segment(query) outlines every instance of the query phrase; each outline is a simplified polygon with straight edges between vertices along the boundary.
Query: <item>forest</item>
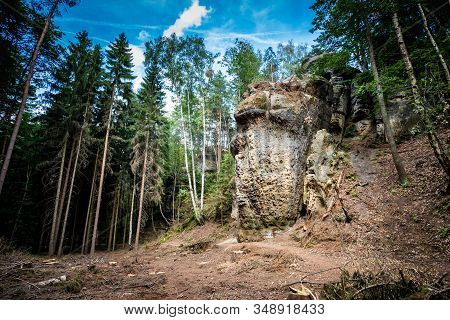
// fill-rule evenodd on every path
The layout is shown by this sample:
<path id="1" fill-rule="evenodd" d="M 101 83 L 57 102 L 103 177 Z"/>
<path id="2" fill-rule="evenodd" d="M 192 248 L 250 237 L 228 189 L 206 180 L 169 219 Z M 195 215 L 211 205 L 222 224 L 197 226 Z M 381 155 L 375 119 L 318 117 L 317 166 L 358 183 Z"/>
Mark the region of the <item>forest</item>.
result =
<path id="1" fill-rule="evenodd" d="M 275 90 L 288 79 L 326 81 L 341 77 L 354 98 L 374 104 L 364 117 L 370 123 L 382 126 L 382 134 L 368 148 L 384 148 L 386 170 L 392 174 L 382 184 L 382 194 L 406 196 L 384 211 L 393 215 L 412 198 L 427 201 L 408 211 L 402 230 L 411 230 L 419 219 L 423 225 L 434 209 L 439 212 L 437 226 L 428 228 L 441 259 L 436 273 L 448 267 L 450 166 L 449 131 L 450 72 L 449 67 L 450 46 L 449 29 L 450 2 L 446 0 L 315 0 L 310 9 L 315 15 L 311 30 L 317 37 L 313 46 L 296 39 L 260 50 L 245 39 L 237 39 L 223 53 L 209 51 L 202 35 L 160 36 L 145 42 L 145 75 L 138 88 L 134 88 L 133 53 L 126 33 L 119 33 L 109 45 L 101 46 L 81 27 L 72 40 L 67 40 L 55 21 L 80 3 L 76 0 L 0 0 L 0 7 L 0 252 L 3 257 L 26 254 L 40 260 L 114 254 L 104 259 L 117 261 L 118 256 L 152 251 L 154 240 L 159 246 L 186 232 L 213 228 L 212 237 L 233 232 L 235 197 L 239 200 L 245 183 L 239 176 L 245 168 L 237 159 L 233 137 L 248 129 L 238 112 L 257 90 Z M 411 127 L 396 129 L 405 118 L 392 112 L 392 101 L 400 91 L 407 99 L 416 120 Z M 351 172 L 333 178 L 345 218 L 337 223 L 348 229 L 359 219 L 351 216 L 353 199 L 346 204 L 339 197 L 339 184 L 343 178 L 350 183 L 358 179 Z M 350 154 L 354 145 L 350 137 L 357 126 L 349 126 L 349 117 L 345 115 L 337 136 L 337 149 Z M 203 252 L 212 242 L 195 242 L 190 249 Z M 426 157 L 419 167 L 409 164 L 416 158 L 404 150 Z M 428 175 L 419 184 L 417 169 L 423 165 Z M 246 254 L 246 249 L 237 249 L 232 257 Z M 246 292 L 237 297 L 262 298 Z M 346 195 L 354 198 L 354 186 Z M 183 239 L 181 247 L 193 239 Z M 80 294 L 80 288 L 67 292 Z M 420 139 L 421 146 L 411 145 Z"/>

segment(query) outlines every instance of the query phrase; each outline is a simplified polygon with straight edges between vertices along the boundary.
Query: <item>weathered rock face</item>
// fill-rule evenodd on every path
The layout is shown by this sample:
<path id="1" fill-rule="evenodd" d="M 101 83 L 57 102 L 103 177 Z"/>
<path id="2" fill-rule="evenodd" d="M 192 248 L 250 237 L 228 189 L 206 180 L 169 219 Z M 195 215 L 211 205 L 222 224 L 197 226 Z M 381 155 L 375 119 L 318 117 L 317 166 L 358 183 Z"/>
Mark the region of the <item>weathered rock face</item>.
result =
<path id="1" fill-rule="evenodd" d="M 350 102 L 350 94 L 351 90 L 348 82 L 343 79 L 345 78 L 338 76 L 332 76 L 330 81 L 332 85 L 333 89 L 333 111 L 332 116 L 330 122 L 330 131 L 341 134 L 345 127 L 346 118 L 349 110 Z"/>
<path id="2" fill-rule="evenodd" d="M 303 202 L 305 206 L 305 210 L 307 214 L 312 215 L 322 214 L 326 212 L 328 199 L 334 183 L 333 178 L 335 171 L 335 165 L 337 164 L 336 155 L 335 142 L 332 135 L 324 129 L 318 131 L 315 135 L 311 145 L 309 154 L 306 165 L 306 174 L 304 182 Z"/>
<path id="3" fill-rule="evenodd" d="M 402 92 L 397 92 L 388 98 L 387 110 L 389 117 L 394 136 L 399 137 L 404 136 L 410 134 L 412 129 L 418 124 L 419 120 L 419 115 L 414 110 L 413 104 L 411 100 L 406 93 Z M 381 116 L 378 116 L 376 120 L 377 120 L 377 126 L 376 131 L 379 136 L 384 137 L 384 126 L 381 119 Z"/>
<path id="4" fill-rule="evenodd" d="M 302 207 L 303 179 L 305 172 L 305 164 L 311 142 L 316 132 L 320 129 L 327 127 L 331 117 L 331 107 L 332 91 L 328 82 L 320 80 L 299 80 L 293 77 L 276 84 L 265 82 L 257 84 L 249 90 L 248 96 L 238 107 L 235 113 L 238 131 L 232 142 L 231 147 L 236 162 L 236 192 L 234 200 L 233 215 L 238 220 L 238 241 L 259 241 L 270 235 L 273 229 L 279 229 L 292 224 L 299 215 Z"/>

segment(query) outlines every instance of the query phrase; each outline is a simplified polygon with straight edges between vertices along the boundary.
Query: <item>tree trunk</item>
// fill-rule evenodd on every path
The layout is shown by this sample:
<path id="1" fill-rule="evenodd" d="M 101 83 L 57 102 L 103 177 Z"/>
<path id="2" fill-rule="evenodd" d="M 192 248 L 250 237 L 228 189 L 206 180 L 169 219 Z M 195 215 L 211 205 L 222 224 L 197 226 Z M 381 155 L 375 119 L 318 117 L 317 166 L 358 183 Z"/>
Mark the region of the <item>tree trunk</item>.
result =
<path id="1" fill-rule="evenodd" d="M 191 124 L 190 109 L 189 105 L 190 107 L 189 97 L 188 99 L 187 109 L 188 113 L 188 120 L 187 127 L 188 131 L 191 160 L 192 168 L 192 178 L 193 192 L 196 203 L 198 203 L 198 196 L 196 186 L 197 186 L 196 181 L 196 170 L 194 152 L 194 148 L 192 131 Z"/>
<path id="2" fill-rule="evenodd" d="M 54 0 L 45 22 L 44 27 L 41 34 L 39 39 L 34 49 L 29 68 L 26 82 L 19 109 L 11 137 L 9 143 L 5 158 L 3 163 L 0 175 L 0 194 L 1 194 L 12 154 L 18 134 L 19 129 L 21 124 L 31 82 L 39 50 L 46 34 L 51 20 L 57 7 L 60 0 Z"/>
<path id="3" fill-rule="evenodd" d="M 174 174 L 174 180 L 172 194 L 172 223 L 174 223 L 175 219 L 175 198 L 176 192 L 177 174 L 177 169 L 178 171 L 177 167 Z"/>
<path id="4" fill-rule="evenodd" d="M 83 132 L 86 125 L 86 119 L 88 111 L 88 106 L 86 106 L 86 110 L 85 110 L 83 123 L 81 128 L 80 131 L 78 142 L 75 159 L 70 185 L 68 197 L 65 214 L 63 225 L 58 252 L 58 256 L 61 256 L 63 252 L 63 246 L 65 235 L 67 221 L 70 209 L 71 202 L 74 183 L 75 178 L 78 165 L 78 161 L 81 148 L 81 144 L 83 139 Z"/>
<path id="5" fill-rule="evenodd" d="M 22 211 L 24 201 L 25 201 L 28 190 L 28 186 L 30 178 L 31 171 L 29 167 L 29 163 L 28 162 L 27 168 L 26 181 L 24 191 L 20 205 L 19 209 L 16 216 L 14 225 L 11 233 L 10 240 L 11 241 L 9 241 L 12 246 L 14 238 L 17 230 L 19 221 Z"/>
<path id="6" fill-rule="evenodd" d="M 402 31 L 400 26 L 397 12 L 393 12 L 392 19 L 396 34 L 400 50 L 411 85 L 411 88 L 413 96 L 414 105 L 416 109 L 422 116 L 422 125 L 427 134 L 428 139 L 431 146 L 437 159 L 447 176 L 447 180 L 450 180 L 450 161 L 437 135 L 433 124 L 424 105 L 424 102 L 420 94 L 419 89 L 412 64 L 403 37 Z"/>
<path id="7" fill-rule="evenodd" d="M 373 46 L 371 33 L 367 19 L 365 21 L 366 35 L 369 47 L 369 52 L 372 68 L 372 72 L 376 83 L 377 89 L 377 97 L 381 112 L 384 125 L 384 129 L 386 137 L 388 141 L 393 159 L 399 178 L 400 183 L 404 185 L 408 184 L 408 181 L 405 169 L 402 161 L 399 155 L 393 133 L 387 112 L 386 108 L 385 101 L 382 84 L 379 78 L 379 75 L 376 63 L 375 54 Z"/>
<path id="8" fill-rule="evenodd" d="M 137 250 L 139 245 L 139 240 L 140 232 L 142 217 L 143 208 L 144 196 L 145 183 L 146 179 L 147 164 L 148 150 L 149 138 L 149 134 L 147 131 L 146 136 L 144 160 L 142 168 L 141 186 L 140 189 L 139 208 L 137 224 L 135 240 L 135 250 Z"/>
<path id="9" fill-rule="evenodd" d="M 448 66 L 436 42 L 428 26 L 428 22 L 425 14 L 420 3 L 418 3 L 419 12 L 420 12 L 422 18 L 423 26 L 427 33 L 431 43 L 438 56 L 444 70 L 445 74 L 448 84 L 450 84 L 450 74 Z"/>
<path id="10" fill-rule="evenodd" d="M 112 245 L 113 233 L 115 216 L 117 204 L 117 189 L 114 193 L 113 205 L 111 213 L 111 218 L 109 228 L 108 246 L 107 250 L 110 251 L 111 251 Z"/>
<path id="11" fill-rule="evenodd" d="M 201 215 L 203 210 L 204 204 L 204 199 L 205 179 L 206 155 L 206 125 L 205 104 L 206 102 L 204 98 L 203 100 L 204 100 L 202 104 L 202 114 L 203 132 L 203 136 L 202 157 L 202 170 L 201 185 L 201 189 L 200 210 L 200 216 L 196 219 L 201 220 Z"/>
<path id="12" fill-rule="evenodd" d="M 133 222 L 134 204 L 136 187 L 135 178 L 135 176 L 133 176 L 133 188 L 132 197 L 130 214 L 129 231 L 129 236 L 128 241 L 129 249 L 131 249 L 132 241 Z"/>
<path id="13" fill-rule="evenodd" d="M 186 172 L 188 179 L 188 184 L 194 211 L 197 211 L 197 205 L 191 178 L 191 176 L 189 168 L 189 163 L 187 151 L 187 139 L 186 130 L 183 112 L 182 104 L 180 104 L 181 108 L 181 121 L 183 136 L 184 151 L 185 165 Z"/>
<path id="14" fill-rule="evenodd" d="M 79 203 L 80 199 L 78 197 L 76 204 L 74 212 L 75 210 L 75 212 L 72 229 L 71 240 L 70 248 L 70 252 L 74 251 L 73 250 L 73 246 L 76 239 L 75 234 L 75 232 L 77 225 L 78 214 L 79 210 L 78 211 Z"/>
<path id="15" fill-rule="evenodd" d="M 129 217 L 129 215 L 126 211 L 122 220 L 123 230 L 122 245 L 122 249 L 126 248 L 125 247 L 126 242 L 127 228 L 127 221 Z M 129 202 L 127 202 L 124 204 L 124 208 L 128 207 Z M 125 193 L 124 196 L 125 198 Z"/>
<path id="16" fill-rule="evenodd" d="M 217 148 L 217 165 L 216 163 L 217 169 L 217 175 L 219 175 L 221 170 L 222 152 L 222 109 L 220 109 L 219 112 L 219 120 L 218 129 Z"/>
<path id="17" fill-rule="evenodd" d="M 66 135 L 64 139 L 63 154 L 62 153 L 61 163 L 58 181 L 55 203 L 53 215 L 52 226 L 50 236 L 49 249 L 48 253 L 49 255 L 53 255 L 55 251 L 56 245 L 56 226 L 58 213 L 60 196 L 62 180 L 63 172 L 64 170 L 65 158 L 67 147 L 68 136 Z"/>
<path id="18" fill-rule="evenodd" d="M 116 208 L 114 220 L 114 229 L 113 236 L 112 251 L 116 250 L 115 249 L 116 239 L 117 229 L 118 219 L 120 204 L 120 199 L 121 199 L 120 195 L 121 189 L 121 185 L 119 185 Z"/>
<path id="19" fill-rule="evenodd" d="M 97 171 L 97 165 L 99 152 L 99 148 L 98 147 L 94 165 L 94 170 L 91 187 L 88 206 L 86 215 L 86 219 L 84 228 L 82 244 L 81 252 L 84 254 L 86 250 L 88 239 L 89 234 L 88 229 L 91 223 L 91 216 L 92 218 L 91 210 L 94 194 Z"/>
<path id="20" fill-rule="evenodd" d="M 73 141 L 70 154 L 68 161 L 68 164 L 64 180 L 64 183 L 60 201 L 60 207 L 59 205 L 57 220 L 55 233 L 56 235 L 55 244 L 55 246 L 58 241 L 58 237 L 60 229 L 61 223 L 62 214 L 64 207 L 66 195 L 66 193 L 69 182 L 72 165 L 73 154 L 75 149 L 75 141 Z"/>
<path id="21" fill-rule="evenodd" d="M 111 125 L 112 115 L 114 100 L 112 99 L 109 112 L 108 118 L 107 129 L 104 143 L 104 147 L 102 161 L 98 191 L 97 199 L 95 216 L 94 221 L 93 234 L 91 244 L 90 254 L 92 255 L 95 253 L 95 249 L 97 236 L 98 223 L 100 211 L 103 186 L 105 174 L 105 169 L 106 165 L 107 155 L 109 144 L 109 137 Z"/>

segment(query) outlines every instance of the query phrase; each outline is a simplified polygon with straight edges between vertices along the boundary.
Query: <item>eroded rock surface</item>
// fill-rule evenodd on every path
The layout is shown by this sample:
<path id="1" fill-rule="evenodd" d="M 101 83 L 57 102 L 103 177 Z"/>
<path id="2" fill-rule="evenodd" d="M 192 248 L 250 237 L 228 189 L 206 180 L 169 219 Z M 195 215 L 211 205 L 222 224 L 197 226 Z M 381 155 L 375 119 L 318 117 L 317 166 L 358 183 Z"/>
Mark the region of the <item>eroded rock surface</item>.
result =
<path id="1" fill-rule="evenodd" d="M 305 210 L 308 215 L 313 215 L 324 214 L 327 209 L 330 194 L 335 182 L 333 178 L 335 174 L 335 167 L 337 163 L 337 158 L 335 142 L 333 136 L 323 129 L 316 133 L 312 142 L 306 165 L 306 174 L 304 182 L 304 191 L 303 195 Z"/>
<path id="2" fill-rule="evenodd" d="M 236 193 L 234 199 L 233 216 L 238 220 L 238 241 L 256 241 L 272 235 L 274 230 L 283 228 L 292 224 L 299 215 L 302 207 L 303 179 L 305 172 L 305 164 L 311 142 L 317 131 L 328 126 L 331 116 L 332 89 L 327 81 L 319 80 L 302 80 L 292 77 L 280 83 L 262 82 L 250 88 L 246 98 L 238 107 L 235 113 L 238 131 L 232 142 L 231 147 L 236 162 Z"/>

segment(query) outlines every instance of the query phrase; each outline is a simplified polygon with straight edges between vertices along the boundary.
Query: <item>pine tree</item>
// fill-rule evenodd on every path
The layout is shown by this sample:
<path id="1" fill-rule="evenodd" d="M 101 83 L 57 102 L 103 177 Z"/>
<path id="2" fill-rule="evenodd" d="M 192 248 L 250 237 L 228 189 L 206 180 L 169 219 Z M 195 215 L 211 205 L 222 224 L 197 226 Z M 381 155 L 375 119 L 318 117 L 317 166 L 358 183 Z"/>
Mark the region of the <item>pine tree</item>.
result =
<path id="1" fill-rule="evenodd" d="M 101 58 L 98 47 L 93 48 L 86 32 L 80 32 L 76 37 L 77 42 L 70 44 L 67 55 L 62 62 L 60 68 L 56 71 L 54 88 L 56 92 L 53 97 L 53 105 L 46 116 L 48 128 L 45 134 L 50 135 L 48 140 L 58 140 L 58 136 L 63 136 L 63 146 L 61 151 L 62 155 L 56 192 L 49 246 L 49 255 L 53 254 L 55 250 L 60 228 L 60 222 L 63 221 L 58 254 L 62 254 L 63 244 L 67 222 L 69 215 L 75 180 L 80 161 L 82 162 L 88 145 L 88 126 L 90 122 L 91 108 L 93 101 L 93 96 L 99 85 L 99 75 L 101 71 Z M 64 168 L 66 151 L 68 144 L 72 145 L 66 171 Z M 64 171 L 65 175 L 63 189 L 61 189 Z M 63 220 L 61 220 L 64 207 L 65 211 Z M 68 194 L 66 197 L 66 189 L 69 188 Z"/>
<path id="2" fill-rule="evenodd" d="M 32 78 L 34 73 L 39 52 L 50 25 L 50 24 L 58 6 L 64 0 L 53 0 L 52 4 L 50 8 L 41 33 L 37 41 L 28 67 L 26 80 L 18 112 L 16 117 L 14 126 L 5 155 L 0 173 L 0 194 L 1 194 L 11 158 L 22 120 L 30 88 Z M 70 6 L 74 6 L 77 2 L 73 0 L 66 0 L 65 2 Z"/>
<path id="3" fill-rule="evenodd" d="M 133 175 L 140 178 L 139 192 L 138 215 L 134 249 L 138 249 L 141 228 L 145 223 L 147 216 L 144 212 L 146 204 L 155 206 L 159 206 L 162 196 L 162 173 L 160 136 L 163 123 L 163 117 L 162 110 L 164 98 L 163 87 L 163 81 L 161 75 L 163 48 L 164 44 L 162 39 L 160 38 L 153 41 L 146 43 L 145 64 L 146 67 L 144 80 L 138 95 L 138 102 L 135 108 L 134 116 L 135 120 L 135 135 L 133 139 L 133 155 L 131 163 Z"/>
<path id="4" fill-rule="evenodd" d="M 132 97 L 132 81 L 134 77 L 132 74 L 132 53 L 125 35 L 123 33 L 107 48 L 106 53 L 107 63 L 106 61 L 107 86 L 105 92 L 104 105 L 104 109 L 106 116 L 104 124 L 106 128 L 102 154 L 102 160 L 100 170 L 100 174 L 96 205 L 90 254 L 94 254 L 97 239 L 98 225 L 100 213 L 104 182 L 106 171 L 106 165 L 109 146 L 110 133 L 113 120 L 115 121 L 119 113 L 130 105 Z"/>

